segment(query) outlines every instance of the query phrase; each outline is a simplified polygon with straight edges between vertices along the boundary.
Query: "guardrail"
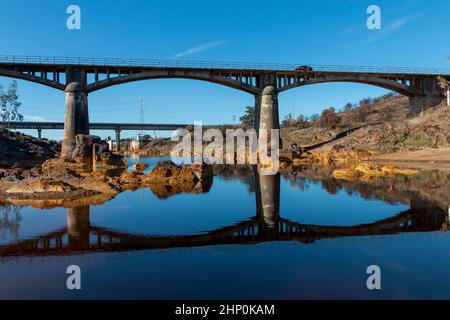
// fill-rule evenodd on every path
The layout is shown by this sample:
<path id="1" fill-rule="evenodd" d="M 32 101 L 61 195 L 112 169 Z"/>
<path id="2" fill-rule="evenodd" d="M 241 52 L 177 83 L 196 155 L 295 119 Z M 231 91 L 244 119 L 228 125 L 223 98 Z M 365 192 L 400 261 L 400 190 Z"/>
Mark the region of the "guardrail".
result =
<path id="1" fill-rule="evenodd" d="M 71 57 L 63 57 L 57 56 L 51 57 L 35 56 L 0 55 L 0 64 L 26 64 L 61 65 L 105 66 L 138 67 L 171 68 L 221 69 L 251 70 L 280 71 L 293 71 L 298 67 L 307 64 L 256 63 L 252 62 L 231 62 L 209 61 L 168 60 L 142 59 L 101 58 Z M 329 72 L 375 73 L 392 74 L 419 74 L 450 75 L 450 69 L 443 68 L 403 67 L 352 66 L 338 65 L 322 65 L 310 64 L 314 71 Z"/>

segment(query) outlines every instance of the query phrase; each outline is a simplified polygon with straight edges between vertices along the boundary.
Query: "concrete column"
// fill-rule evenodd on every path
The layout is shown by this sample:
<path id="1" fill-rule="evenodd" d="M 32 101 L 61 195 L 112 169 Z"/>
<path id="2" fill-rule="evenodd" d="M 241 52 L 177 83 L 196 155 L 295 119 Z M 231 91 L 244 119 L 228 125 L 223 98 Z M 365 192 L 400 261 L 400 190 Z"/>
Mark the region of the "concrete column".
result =
<path id="1" fill-rule="evenodd" d="M 255 187 L 256 200 L 257 204 L 257 216 L 260 220 L 267 227 L 272 228 L 276 227 L 280 217 L 279 215 L 280 199 L 280 174 L 272 175 L 264 175 L 260 174 L 258 167 L 254 165 Z"/>
<path id="2" fill-rule="evenodd" d="M 89 246 L 89 239 L 90 217 L 90 206 L 80 206 L 82 207 L 68 208 L 67 211 L 67 230 L 69 238 L 69 246 L 73 248 L 82 249 L 87 249 Z"/>
<path id="3" fill-rule="evenodd" d="M 280 129 L 279 119 L 278 98 L 278 94 L 274 86 L 267 86 L 263 88 L 262 93 L 255 96 L 255 128 L 258 132 L 261 129 Z"/>
<path id="4" fill-rule="evenodd" d="M 75 136 L 79 134 L 89 134 L 88 97 L 87 99 L 88 94 L 80 84 L 76 82 L 74 82 L 67 85 L 65 92 L 66 92 L 66 105 L 64 127 L 64 138 L 62 146 L 61 156 L 67 159 L 70 158 L 75 148 Z"/>
<path id="5" fill-rule="evenodd" d="M 120 129 L 116 129 L 115 131 L 116 135 L 116 151 L 120 151 L 121 150 L 120 143 L 120 135 L 121 131 Z"/>
<path id="6" fill-rule="evenodd" d="M 42 139 L 42 130 L 40 127 L 38 130 L 37 128 L 38 134 L 38 139 Z"/>

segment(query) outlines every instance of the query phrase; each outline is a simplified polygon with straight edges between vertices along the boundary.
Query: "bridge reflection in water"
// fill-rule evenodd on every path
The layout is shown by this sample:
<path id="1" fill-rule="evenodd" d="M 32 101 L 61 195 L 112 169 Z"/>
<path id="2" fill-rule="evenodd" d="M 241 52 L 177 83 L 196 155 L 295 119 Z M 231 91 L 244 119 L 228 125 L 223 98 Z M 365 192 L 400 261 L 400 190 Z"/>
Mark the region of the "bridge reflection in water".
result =
<path id="1" fill-rule="evenodd" d="M 67 255 L 94 252 L 107 252 L 152 249 L 163 249 L 181 247 L 196 247 L 212 245 L 243 244 L 252 244 L 273 241 L 298 241 L 304 243 L 310 243 L 322 239 L 343 237 L 383 235 L 416 232 L 441 231 L 446 230 L 449 225 L 449 218 L 445 209 L 417 198 L 412 199 L 408 210 L 401 212 L 389 218 L 366 224 L 350 226 L 326 226 L 302 224 L 285 219 L 280 215 L 280 175 L 270 176 L 259 175 L 259 170 L 255 166 L 254 171 L 255 178 L 256 210 L 255 217 L 237 224 L 201 234 L 180 236 L 160 236 L 144 235 L 122 232 L 96 226 L 90 224 L 90 205 L 67 209 L 67 227 L 27 240 L 0 246 L 0 257 Z"/>

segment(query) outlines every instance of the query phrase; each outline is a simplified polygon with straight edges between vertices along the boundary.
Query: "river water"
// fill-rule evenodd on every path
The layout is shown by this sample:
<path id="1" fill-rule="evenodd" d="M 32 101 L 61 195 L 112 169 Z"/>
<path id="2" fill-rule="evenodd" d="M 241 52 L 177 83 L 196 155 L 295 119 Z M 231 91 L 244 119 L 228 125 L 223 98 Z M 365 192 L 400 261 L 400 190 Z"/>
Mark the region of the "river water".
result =
<path id="1" fill-rule="evenodd" d="M 448 209 L 450 202 L 450 174 L 433 170 L 414 177 L 385 178 L 371 183 L 336 181 L 329 177 L 329 167 L 300 167 L 271 177 L 259 175 L 256 167 L 216 167 L 214 180 L 189 189 L 147 188 L 124 192 L 111 199 L 91 199 L 61 203 L 42 202 L 24 203 L 20 201 L 0 207 L 0 298 L 113 299 L 309 299 L 450 298 L 450 234 L 446 231 L 449 224 Z M 68 265 L 78 265 L 81 270 L 81 290 L 67 290 Z M 380 266 L 381 290 L 368 290 L 367 285 L 367 268 L 372 265 Z M 153 165 L 162 159 L 157 158 L 138 159 Z"/>

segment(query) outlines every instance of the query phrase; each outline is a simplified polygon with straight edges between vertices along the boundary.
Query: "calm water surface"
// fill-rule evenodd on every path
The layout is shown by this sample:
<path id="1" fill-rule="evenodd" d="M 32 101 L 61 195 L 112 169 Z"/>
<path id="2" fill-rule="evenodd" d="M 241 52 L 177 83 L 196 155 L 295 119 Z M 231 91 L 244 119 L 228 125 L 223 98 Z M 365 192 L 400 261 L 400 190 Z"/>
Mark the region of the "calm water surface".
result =
<path id="1" fill-rule="evenodd" d="M 155 187 L 123 192 L 109 201 L 96 199 L 59 204 L 36 202 L 30 204 L 18 202 L 0 207 L 0 298 L 58 298 L 231 299 L 385 298 L 450 298 L 450 245 L 448 209 L 450 202 L 450 176 L 444 172 L 427 172 L 415 177 L 401 177 L 385 179 L 372 183 L 333 181 L 327 173 L 328 168 L 313 167 L 301 168 L 273 177 L 260 177 L 256 168 L 218 167 L 213 181 L 185 189 Z M 66 268 L 73 264 L 80 265 L 82 272 L 82 290 L 74 292 L 66 289 Z M 371 291 L 366 288 L 367 267 L 374 264 L 380 266 L 382 273 L 382 291 Z M 153 166 L 160 158 L 139 159 Z"/>

